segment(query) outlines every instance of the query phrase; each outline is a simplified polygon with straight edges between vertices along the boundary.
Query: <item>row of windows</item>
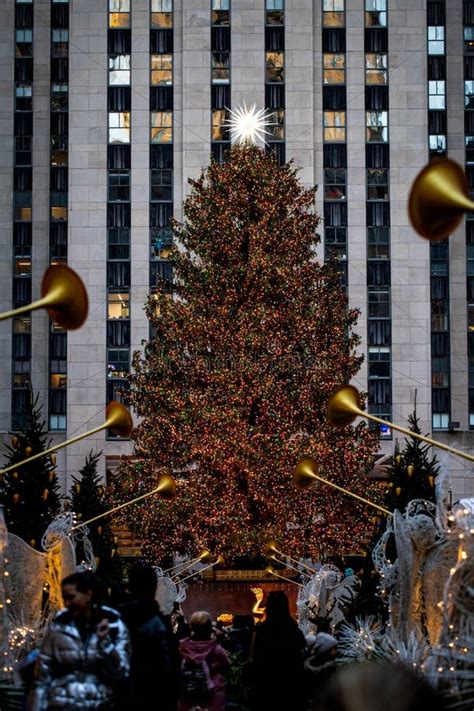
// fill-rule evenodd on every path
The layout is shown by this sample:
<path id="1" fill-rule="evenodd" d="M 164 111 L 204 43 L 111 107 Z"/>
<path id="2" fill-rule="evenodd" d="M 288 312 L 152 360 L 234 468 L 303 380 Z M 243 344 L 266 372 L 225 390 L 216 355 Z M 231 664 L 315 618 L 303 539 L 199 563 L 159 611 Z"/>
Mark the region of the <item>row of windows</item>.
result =
<path id="1" fill-rule="evenodd" d="M 465 120 L 465 161 L 466 173 L 470 182 L 471 167 L 474 163 L 474 140 L 472 136 L 474 123 L 474 103 L 473 99 L 474 87 L 474 59 L 468 55 L 474 53 L 474 7 L 472 3 L 463 2 L 464 18 L 464 88 Z M 468 399 L 469 427 L 474 430 L 474 292 L 471 282 L 474 271 L 474 222 L 467 218 L 466 223 L 466 262 L 467 284 L 467 313 L 469 373 L 468 380 Z"/>

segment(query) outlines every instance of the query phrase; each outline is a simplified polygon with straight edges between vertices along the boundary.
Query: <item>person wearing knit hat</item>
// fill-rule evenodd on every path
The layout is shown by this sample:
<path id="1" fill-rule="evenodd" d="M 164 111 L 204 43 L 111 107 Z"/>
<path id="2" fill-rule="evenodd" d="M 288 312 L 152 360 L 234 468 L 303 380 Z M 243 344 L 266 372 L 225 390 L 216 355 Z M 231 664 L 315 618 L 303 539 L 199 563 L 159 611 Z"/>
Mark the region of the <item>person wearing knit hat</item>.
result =
<path id="1" fill-rule="evenodd" d="M 321 632 L 315 635 L 310 655 L 306 660 L 304 664 L 305 676 L 308 695 L 311 701 L 314 703 L 328 680 L 336 670 L 335 658 L 337 654 L 337 642 L 336 638 L 326 632 Z"/>

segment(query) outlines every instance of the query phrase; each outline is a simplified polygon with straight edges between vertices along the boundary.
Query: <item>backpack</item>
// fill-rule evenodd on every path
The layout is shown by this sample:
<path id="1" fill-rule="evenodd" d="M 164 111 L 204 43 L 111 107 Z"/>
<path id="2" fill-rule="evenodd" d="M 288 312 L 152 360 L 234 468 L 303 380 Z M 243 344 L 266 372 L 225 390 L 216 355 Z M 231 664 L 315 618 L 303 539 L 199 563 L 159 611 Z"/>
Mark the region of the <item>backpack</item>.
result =
<path id="1" fill-rule="evenodd" d="M 209 698 L 214 687 L 208 663 L 206 659 L 195 661 L 188 659 L 183 659 L 181 664 L 180 677 L 181 694 L 186 697 L 190 697 L 194 700 L 204 699 Z"/>

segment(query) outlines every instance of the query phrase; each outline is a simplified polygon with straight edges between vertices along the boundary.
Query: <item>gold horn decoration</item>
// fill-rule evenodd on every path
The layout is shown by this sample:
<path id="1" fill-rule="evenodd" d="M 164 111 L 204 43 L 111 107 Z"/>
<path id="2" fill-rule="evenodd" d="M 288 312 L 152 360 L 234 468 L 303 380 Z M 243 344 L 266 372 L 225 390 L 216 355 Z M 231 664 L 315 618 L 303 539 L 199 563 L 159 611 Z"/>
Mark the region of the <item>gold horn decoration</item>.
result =
<path id="1" fill-rule="evenodd" d="M 80 277 L 69 266 L 62 264 L 57 264 L 49 267 L 44 274 L 41 287 L 41 299 L 19 308 L 9 311 L 0 314 L 0 320 L 8 319 L 24 313 L 43 308 L 48 310 L 49 317 L 66 330 L 75 330 L 82 326 L 87 317 L 88 311 L 88 299 L 86 290 Z"/>
<path id="2" fill-rule="evenodd" d="M 267 558 L 276 560 L 276 561 L 282 563 L 274 556 L 277 554 L 284 558 L 305 568 L 311 572 L 311 574 L 316 573 L 316 570 L 305 564 L 280 551 L 277 546 L 279 546 L 275 540 L 271 540 L 266 544 L 264 553 Z M 293 568 L 293 566 L 288 566 Z"/>
<path id="3" fill-rule="evenodd" d="M 269 575 L 272 575 L 276 577 L 286 581 L 300 587 L 304 587 L 304 585 L 292 579 L 282 575 L 276 572 L 271 566 L 267 566 L 267 567 L 264 572 Z"/>
<path id="4" fill-rule="evenodd" d="M 223 555 L 219 555 L 216 560 L 198 570 L 193 572 L 181 579 L 176 579 L 175 582 L 179 584 L 184 582 L 184 581 L 196 576 L 200 574 L 206 570 L 213 567 L 217 565 L 221 565 L 224 561 Z"/>
<path id="5" fill-rule="evenodd" d="M 46 456 L 58 450 L 83 439 L 104 429 L 111 429 L 114 434 L 118 436 L 125 437 L 129 435 L 133 427 L 133 421 L 127 409 L 120 403 L 113 401 L 106 407 L 106 419 L 103 424 L 63 442 L 54 445 L 48 449 L 38 453 L 21 461 L 9 466 L 0 471 L 1 475 L 11 470 Z M 166 491 L 168 487 L 164 487 Z"/>
<path id="6" fill-rule="evenodd" d="M 411 188 L 408 205 L 408 214 L 413 227 L 421 236 L 430 240 L 440 240 L 445 238 L 457 228 L 465 212 L 474 212 L 474 203 L 469 196 L 469 186 L 463 170 L 457 163 L 449 159 L 432 160 L 417 176 Z"/>
<path id="7" fill-rule="evenodd" d="M 200 555 L 189 561 L 183 561 L 169 568 L 162 571 L 162 573 L 169 573 L 173 570 L 171 578 L 174 575 L 178 576 L 183 572 L 191 567 L 198 562 L 205 562 L 211 558 L 211 553 L 205 549 L 199 554 Z M 178 571 L 179 567 L 181 570 Z"/>
<path id="8" fill-rule="evenodd" d="M 395 430 L 400 432 L 407 436 L 419 440 L 436 447 L 457 455 L 469 461 L 474 461 L 474 456 L 435 440 L 407 429 L 401 426 L 367 413 L 362 409 L 360 396 L 358 391 L 353 385 L 345 385 L 336 389 L 328 402 L 327 415 L 328 419 L 332 424 L 342 426 L 349 424 L 358 416 L 362 417 L 382 425 L 389 426 Z"/>
<path id="9" fill-rule="evenodd" d="M 172 478 L 170 477 L 162 477 L 159 484 L 156 488 L 129 501 L 119 505 L 83 522 L 77 524 L 70 530 L 73 531 L 114 513 L 128 506 L 139 502 L 155 494 L 160 493 L 165 498 L 170 498 L 169 493 L 171 490 L 170 482 L 167 480 Z"/>
<path id="10" fill-rule="evenodd" d="M 386 514 L 392 514 L 389 510 L 342 487 L 320 476 L 318 472 L 318 467 L 315 460 L 308 458 L 301 461 L 294 470 L 293 477 L 294 483 L 300 488 L 304 488 L 312 484 L 316 481 L 321 482 L 347 495 L 364 503 L 369 506 L 381 511 Z"/>

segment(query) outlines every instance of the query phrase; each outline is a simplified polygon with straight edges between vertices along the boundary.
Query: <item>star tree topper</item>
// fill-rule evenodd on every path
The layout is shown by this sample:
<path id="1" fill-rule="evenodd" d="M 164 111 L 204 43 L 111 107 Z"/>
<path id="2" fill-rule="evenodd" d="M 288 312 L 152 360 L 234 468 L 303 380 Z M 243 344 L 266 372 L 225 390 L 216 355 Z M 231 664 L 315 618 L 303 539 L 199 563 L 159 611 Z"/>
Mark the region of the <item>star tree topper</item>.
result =
<path id="1" fill-rule="evenodd" d="M 257 140 L 267 143 L 265 139 L 265 134 L 271 135 L 266 129 L 265 127 L 273 124 L 269 117 L 273 114 L 266 109 L 257 109 L 256 102 L 248 107 L 244 101 L 244 107 L 240 106 L 234 109 L 229 110 L 229 119 L 225 126 L 230 128 L 231 136 L 233 142 L 243 144 L 247 143 L 256 144 Z"/>

